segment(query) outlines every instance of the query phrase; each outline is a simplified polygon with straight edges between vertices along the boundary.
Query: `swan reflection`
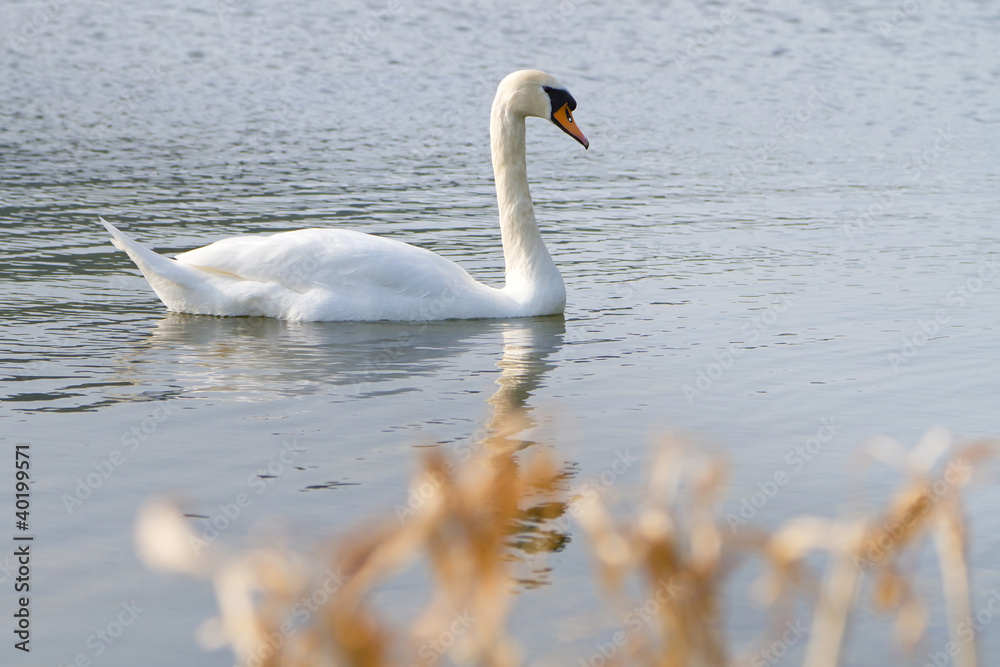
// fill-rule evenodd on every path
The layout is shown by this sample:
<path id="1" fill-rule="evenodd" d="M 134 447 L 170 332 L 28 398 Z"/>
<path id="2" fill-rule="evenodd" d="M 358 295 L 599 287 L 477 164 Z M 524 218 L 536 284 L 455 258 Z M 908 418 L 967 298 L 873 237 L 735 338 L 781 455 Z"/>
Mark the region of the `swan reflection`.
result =
<path id="1" fill-rule="evenodd" d="M 185 384 L 187 393 L 230 392 L 241 401 L 327 392 L 331 386 L 344 388 L 338 394 L 342 401 L 382 394 L 389 387 L 379 386 L 401 380 L 405 386 L 397 387 L 393 391 L 413 390 L 418 379 L 432 377 L 440 371 L 445 361 L 480 347 L 483 340 L 494 337 L 502 324 L 488 320 L 446 322 L 312 323 L 294 323 L 268 318 L 226 318 L 170 313 L 158 322 L 149 342 L 153 349 L 169 350 L 174 359 L 177 378 Z"/>
<path id="2" fill-rule="evenodd" d="M 557 365 L 554 360 L 561 348 L 565 334 L 564 319 L 560 317 L 508 322 L 502 331 L 503 355 L 497 365 L 501 370 L 496 391 L 486 402 L 493 409 L 486 423 L 480 442 L 495 457 L 514 457 L 517 452 L 537 444 L 523 435 L 537 425 L 529 398 L 543 383 L 543 376 Z M 547 497 L 526 507 L 520 508 L 516 522 L 511 528 L 508 544 L 520 555 L 529 568 L 519 579 L 521 584 L 530 587 L 546 583 L 547 568 L 536 560 L 537 556 L 562 550 L 570 542 L 570 537 L 556 522 L 568 509 L 566 501 Z M 558 475 L 566 485 L 576 470 L 565 464 Z"/>
<path id="3" fill-rule="evenodd" d="M 485 320 L 409 323 L 292 323 L 266 318 L 220 318 L 172 313 L 161 320 L 152 334 L 145 355 L 171 354 L 176 383 L 180 383 L 184 394 L 223 393 L 236 400 L 261 400 L 326 392 L 331 402 L 351 405 L 360 400 L 375 400 L 388 394 L 425 390 L 432 380 L 454 372 L 447 363 L 460 355 L 487 351 L 499 340 L 503 341 L 495 392 L 485 400 L 490 409 L 482 425 L 464 443 L 464 450 L 482 453 L 486 462 L 517 461 L 518 452 L 537 444 L 525 435 L 537 425 L 531 397 L 544 383 L 545 374 L 556 367 L 566 331 L 562 316 L 501 321 Z M 560 550 L 570 541 L 566 532 L 554 529 L 554 520 L 566 512 L 566 503 L 549 498 L 520 509 L 515 524 L 510 527 L 509 542 L 517 559 L 528 562 L 530 571 L 521 580 L 527 586 L 544 582 L 545 571 L 536 566 L 535 556 Z M 568 465 L 559 472 L 563 479 L 571 477 L 574 471 Z"/>

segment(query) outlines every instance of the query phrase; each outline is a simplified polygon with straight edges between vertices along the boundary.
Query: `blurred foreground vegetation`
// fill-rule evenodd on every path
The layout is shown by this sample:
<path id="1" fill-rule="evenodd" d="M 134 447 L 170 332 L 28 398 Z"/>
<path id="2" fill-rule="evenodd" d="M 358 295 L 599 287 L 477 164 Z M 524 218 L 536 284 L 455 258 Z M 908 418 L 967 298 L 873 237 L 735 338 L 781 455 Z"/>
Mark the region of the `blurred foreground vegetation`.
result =
<path id="1" fill-rule="evenodd" d="M 911 651 L 924 634 L 929 615 L 900 559 L 930 540 L 937 553 L 951 639 L 942 658 L 959 667 L 977 666 L 976 637 L 979 627 L 971 612 L 966 532 L 961 495 L 980 462 L 995 451 L 996 443 L 984 440 L 952 448 L 947 433 L 933 430 L 911 453 L 888 439 L 872 440 L 867 453 L 901 469 L 902 482 L 882 512 L 850 519 L 794 517 L 770 533 L 750 527 L 732 530 L 720 512 L 726 483 L 725 463 L 674 441 L 663 442 L 649 468 L 645 497 L 625 518 L 614 517 L 596 491 L 571 493 L 566 474 L 550 451 L 524 448 L 514 436 L 525 426 L 513 412 L 494 422 L 476 455 L 460 462 L 431 449 L 412 482 L 406 503 L 380 521 L 367 521 L 317 554 L 306 556 L 281 547 L 263 546 L 238 552 L 204 548 L 188 520 L 173 503 L 154 499 L 140 513 L 136 529 L 139 554 L 151 568 L 211 579 L 221 612 L 198 631 L 205 648 L 229 646 L 242 666 L 292 667 L 469 664 L 503 667 L 522 664 L 522 654 L 506 626 L 519 587 L 531 586 L 544 571 L 544 556 L 566 543 L 569 519 L 582 527 L 602 589 L 624 623 L 592 656 L 575 656 L 566 664 L 675 666 L 772 665 L 804 637 L 806 667 L 840 665 L 852 610 L 864 604 L 893 617 L 894 642 Z M 758 558 L 763 566 L 753 594 L 770 615 L 770 632 L 736 655 L 722 629 L 722 590 L 731 569 L 747 558 Z M 405 624 L 386 620 L 372 601 L 374 592 L 418 561 L 428 566 L 434 577 L 429 602 Z M 813 609 L 809 628 L 792 618 L 792 608 L 805 602 Z M 869 601 L 859 596 L 864 579 L 874 595 Z M 818 554 L 824 570 L 816 573 L 810 566 Z"/>

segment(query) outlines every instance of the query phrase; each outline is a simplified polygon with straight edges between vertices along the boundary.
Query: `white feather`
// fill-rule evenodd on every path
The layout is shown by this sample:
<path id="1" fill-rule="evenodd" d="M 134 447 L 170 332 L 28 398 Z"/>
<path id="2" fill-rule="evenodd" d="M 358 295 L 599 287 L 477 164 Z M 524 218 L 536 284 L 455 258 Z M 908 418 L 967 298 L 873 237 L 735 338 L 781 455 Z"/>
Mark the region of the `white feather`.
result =
<path id="1" fill-rule="evenodd" d="M 171 311 L 226 316 L 262 316 L 299 321 L 327 321 L 426 320 L 521 317 L 561 313 L 566 303 L 563 280 L 544 245 L 535 220 L 526 174 L 524 140 L 526 115 L 551 117 L 549 98 L 543 87 L 562 88 L 550 75 L 535 71 L 520 71 L 506 77 L 499 86 L 491 115 L 491 144 L 500 213 L 500 224 L 506 264 L 506 285 L 497 289 L 475 281 L 460 265 L 426 250 L 394 240 L 346 230 L 308 229 L 271 235 L 228 238 L 168 259 L 149 250 L 101 218 L 116 245 L 130 256 L 161 300 Z"/>

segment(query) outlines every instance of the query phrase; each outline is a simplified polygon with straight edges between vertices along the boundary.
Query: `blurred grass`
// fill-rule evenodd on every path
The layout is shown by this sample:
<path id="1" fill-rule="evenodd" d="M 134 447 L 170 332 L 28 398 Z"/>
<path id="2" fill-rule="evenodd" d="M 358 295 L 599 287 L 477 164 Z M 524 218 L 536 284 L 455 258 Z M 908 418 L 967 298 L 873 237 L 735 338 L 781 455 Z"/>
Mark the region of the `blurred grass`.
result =
<path id="1" fill-rule="evenodd" d="M 848 519 L 796 516 L 769 533 L 762 530 L 731 531 L 720 515 L 727 480 L 725 462 L 669 439 L 656 449 L 642 502 L 624 517 L 614 518 L 598 494 L 570 498 L 567 476 L 550 451 L 521 448 L 513 436 L 524 428 L 524 421 L 514 413 L 493 424 L 477 455 L 462 464 L 431 448 L 411 484 L 411 503 L 380 521 L 365 521 L 352 532 L 331 542 L 321 556 L 304 556 L 280 547 L 266 546 L 235 552 L 197 550 L 197 536 L 176 505 L 155 499 L 141 510 L 137 523 L 137 550 L 150 568 L 210 578 L 218 598 L 219 616 L 205 623 L 197 634 L 205 648 L 230 647 L 241 666 L 288 667 L 470 664 L 505 667 L 521 664 L 523 657 L 506 624 L 519 587 L 537 585 L 544 573 L 544 554 L 560 550 L 569 539 L 562 522 L 571 513 L 584 531 L 601 587 L 622 618 L 641 601 L 657 601 L 649 622 L 638 624 L 601 664 L 671 667 L 773 664 L 774 656 L 757 649 L 792 629 L 791 610 L 804 602 L 813 608 L 803 663 L 806 667 L 839 666 L 852 613 L 863 604 L 893 617 L 896 644 L 911 652 L 924 634 L 929 616 L 901 559 L 929 540 L 937 550 L 955 665 L 977 666 L 975 633 L 958 631 L 972 624 L 962 491 L 981 462 L 996 451 L 997 442 L 979 441 L 952 448 L 948 434 L 933 430 L 910 453 L 888 438 L 871 440 L 864 452 L 901 470 L 903 480 L 883 511 Z M 736 563 L 758 557 L 764 566 L 753 592 L 771 617 L 771 633 L 736 655 L 722 629 L 722 589 Z M 385 620 L 372 603 L 373 594 L 399 573 L 421 560 L 433 575 L 430 598 L 420 611 L 402 625 Z M 812 572 L 806 559 L 818 554 L 825 570 Z M 866 577 L 874 596 L 869 602 L 859 596 Z"/>

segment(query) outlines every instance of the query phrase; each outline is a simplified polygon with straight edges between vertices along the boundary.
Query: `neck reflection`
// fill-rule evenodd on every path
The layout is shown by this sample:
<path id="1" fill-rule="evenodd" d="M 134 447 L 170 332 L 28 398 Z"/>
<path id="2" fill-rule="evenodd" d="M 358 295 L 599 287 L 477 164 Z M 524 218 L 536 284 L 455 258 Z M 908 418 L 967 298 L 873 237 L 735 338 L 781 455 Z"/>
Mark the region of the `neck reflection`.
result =
<path id="1" fill-rule="evenodd" d="M 497 466 L 511 461 L 521 469 L 519 452 L 539 444 L 525 435 L 537 425 L 530 398 L 543 383 L 544 375 L 557 365 L 552 358 L 561 348 L 566 327 L 562 317 L 549 317 L 511 322 L 503 330 L 503 355 L 497 366 L 501 369 L 496 392 L 486 401 L 493 409 L 486 423 L 485 436 L 477 444 L 482 446 L 490 465 Z M 535 497 L 523 498 L 509 530 L 507 545 L 512 549 L 512 557 L 523 565 L 517 579 L 522 586 L 535 587 L 547 583 L 548 568 L 540 558 L 546 554 L 560 551 L 569 543 L 568 522 L 563 519 L 568 507 L 562 488 L 553 493 L 540 493 Z M 566 486 L 574 470 L 564 464 L 557 475 L 562 487 Z"/>

